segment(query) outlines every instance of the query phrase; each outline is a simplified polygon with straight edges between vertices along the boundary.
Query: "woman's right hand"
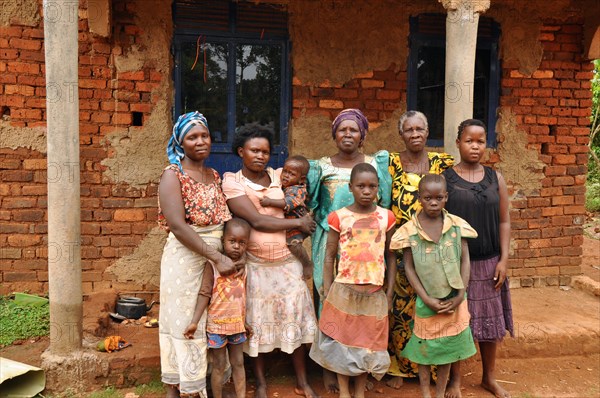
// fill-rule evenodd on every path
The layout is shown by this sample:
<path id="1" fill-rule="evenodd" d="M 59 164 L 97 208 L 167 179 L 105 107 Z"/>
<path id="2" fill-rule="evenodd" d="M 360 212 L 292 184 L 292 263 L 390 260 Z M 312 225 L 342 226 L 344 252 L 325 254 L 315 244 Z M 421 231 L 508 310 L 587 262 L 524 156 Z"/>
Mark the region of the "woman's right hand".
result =
<path id="1" fill-rule="evenodd" d="M 220 255 L 218 260 L 214 261 L 214 264 L 220 274 L 224 276 L 230 275 L 236 272 L 237 270 L 235 265 L 233 261 L 228 257 L 224 255 Z"/>
<path id="2" fill-rule="evenodd" d="M 304 233 L 310 235 L 315 232 L 316 226 L 316 222 L 315 222 L 310 214 L 307 214 L 298 219 L 299 223 L 300 223 L 298 229 Z"/>

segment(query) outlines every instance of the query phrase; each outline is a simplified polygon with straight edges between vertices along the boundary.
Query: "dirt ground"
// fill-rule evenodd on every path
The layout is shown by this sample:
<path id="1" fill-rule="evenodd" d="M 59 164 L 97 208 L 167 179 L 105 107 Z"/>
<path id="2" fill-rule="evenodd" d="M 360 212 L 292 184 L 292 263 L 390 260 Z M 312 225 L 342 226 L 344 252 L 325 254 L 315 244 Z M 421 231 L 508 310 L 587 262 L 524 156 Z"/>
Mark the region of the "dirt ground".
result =
<path id="1" fill-rule="evenodd" d="M 567 356 L 552 356 L 553 352 L 577 352 L 577 335 L 582 325 L 600 333 L 600 322 L 597 317 L 600 312 L 600 298 L 575 289 L 550 288 L 520 289 L 514 292 L 513 297 L 518 299 L 519 307 L 515 309 L 515 326 L 520 322 L 536 322 L 540 319 L 552 320 L 552 313 L 562 314 L 570 312 L 561 306 L 568 301 L 574 308 L 569 316 L 562 316 L 550 325 L 563 333 L 561 337 L 552 339 L 546 336 L 546 341 L 554 344 L 540 354 L 539 347 L 529 346 L 525 343 L 507 341 L 504 356 L 501 351 L 497 365 L 499 382 L 516 398 L 568 397 L 587 398 L 600 397 L 600 354 L 586 354 L 582 344 L 581 355 Z M 268 396 L 274 398 L 290 398 L 295 396 L 293 373 L 288 361 L 280 355 L 267 362 L 269 375 Z M 600 219 L 596 217 L 587 224 L 583 247 L 583 274 L 600 282 Z M 0 356 L 39 366 L 41 354 L 48 345 L 48 337 L 34 341 L 26 341 L 0 350 Z M 481 377 L 481 364 L 478 355 L 465 362 L 462 368 L 463 378 L 463 397 L 483 398 L 492 396 L 478 385 Z M 366 394 L 366 398 L 391 397 L 421 397 L 417 380 L 408 380 L 399 391 L 386 386 L 385 381 L 375 382 L 374 389 Z M 310 380 L 316 392 L 324 398 L 335 398 L 336 394 L 325 393 L 318 368 L 310 367 Z M 144 341 L 135 344 L 141 348 L 157 344 L 157 329 L 146 329 Z M 119 390 L 120 397 L 137 398 L 133 388 Z M 252 372 L 248 369 L 248 397 L 253 397 Z M 146 393 L 141 398 L 161 398 L 165 393 Z M 132 347 L 112 355 L 127 355 L 133 353 L 136 348 Z M 232 397 L 233 389 L 230 383 L 225 389 Z M 514 358 L 506 358 L 508 352 L 513 353 Z M 106 386 L 97 390 L 102 391 Z"/>

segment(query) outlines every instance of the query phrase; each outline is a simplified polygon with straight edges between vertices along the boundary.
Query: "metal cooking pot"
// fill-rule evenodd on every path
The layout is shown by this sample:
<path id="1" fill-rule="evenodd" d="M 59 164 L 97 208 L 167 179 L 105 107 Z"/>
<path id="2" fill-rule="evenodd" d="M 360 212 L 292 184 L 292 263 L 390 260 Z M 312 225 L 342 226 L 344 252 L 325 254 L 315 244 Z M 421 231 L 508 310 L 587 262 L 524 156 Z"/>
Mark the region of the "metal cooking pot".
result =
<path id="1" fill-rule="evenodd" d="M 145 300 L 140 298 L 134 297 L 121 297 L 117 300 L 115 309 L 116 313 L 123 316 L 128 319 L 138 319 L 146 315 L 147 311 L 149 311 L 155 303 L 153 300 L 150 305 L 146 306 Z"/>

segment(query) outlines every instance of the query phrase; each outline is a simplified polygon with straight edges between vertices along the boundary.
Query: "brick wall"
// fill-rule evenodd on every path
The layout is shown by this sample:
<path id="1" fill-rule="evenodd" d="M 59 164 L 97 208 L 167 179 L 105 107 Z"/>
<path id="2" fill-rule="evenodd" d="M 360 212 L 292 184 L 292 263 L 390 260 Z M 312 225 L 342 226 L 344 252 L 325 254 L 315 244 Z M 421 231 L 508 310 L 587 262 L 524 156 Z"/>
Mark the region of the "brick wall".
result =
<path id="1" fill-rule="evenodd" d="M 392 65 L 388 70 L 367 72 L 358 76 L 344 84 L 333 86 L 328 81 L 315 86 L 304 86 L 298 79 L 293 79 L 293 118 L 298 118 L 302 115 L 308 116 L 315 115 L 322 115 L 333 120 L 340 110 L 347 108 L 357 108 L 362 110 L 370 123 L 376 123 L 390 118 L 393 112 L 406 103 L 407 77 L 406 71 L 395 72 L 396 66 Z"/>
<path id="2" fill-rule="evenodd" d="M 582 273 L 580 269 L 583 239 L 584 203 L 591 100 L 590 83 L 593 67 L 589 61 L 582 60 L 582 20 L 568 23 L 549 22 L 543 25 L 540 36 L 544 51 L 542 63 L 532 76 L 525 76 L 518 71 L 518 62 L 503 62 L 500 105 L 511 109 L 516 116 L 517 128 L 527 134 L 527 147 L 539 153 L 539 158 L 545 165 L 541 179 L 541 190 L 522 190 L 511 202 L 512 240 L 513 253 L 510 264 L 513 287 L 568 284 L 572 275 Z M 305 86 L 295 79 L 293 89 L 293 116 L 308 115 L 322 115 L 333 119 L 341 109 L 352 107 L 363 109 L 370 122 L 378 122 L 389 118 L 393 111 L 406 103 L 406 70 L 395 74 L 393 66 L 389 70 L 369 72 L 335 88 L 327 83 L 316 86 Z M 502 153 L 493 151 L 487 163 L 492 166 L 502 160 Z M 517 190 L 513 189 L 508 181 L 510 193 L 514 194 Z"/>
<path id="3" fill-rule="evenodd" d="M 518 128 L 527 133 L 528 147 L 535 150 L 544 164 L 541 189 L 517 197 L 511 204 L 512 231 L 514 254 L 509 262 L 515 285 L 567 284 L 570 276 L 580 272 L 585 173 L 587 161 L 588 119 L 591 104 L 590 93 L 591 64 L 581 59 L 582 30 L 580 21 L 565 23 L 547 21 L 539 35 L 545 49 L 540 68 L 530 77 L 520 74 L 516 64 L 503 61 L 501 106 L 510 108 L 516 116 Z M 152 183 L 142 190 L 118 183 L 103 174 L 102 160 L 111 155 L 112 148 L 104 140 L 114 129 L 131 126 L 133 112 L 140 112 L 144 121 L 151 114 L 158 99 L 152 92 L 167 76 L 152 68 L 119 73 L 113 59 L 138 41 L 143 28 L 134 24 L 134 4 L 121 0 L 114 0 L 113 4 L 112 39 L 105 39 L 89 34 L 84 9 L 80 10 L 80 44 L 79 71 L 83 288 L 86 293 L 111 287 L 123 290 L 156 290 L 156 286 L 147 286 L 136 283 L 117 283 L 105 269 L 119 258 L 130 254 L 155 224 L 157 187 Z M 48 272 L 46 190 L 47 178 L 45 154 L 36 150 L 0 148 L 0 295 L 14 290 L 47 291 Z M 15 128 L 45 126 L 45 95 L 43 29 L 41 23 L 38 27 L 18 26 L 0 27 L 0 114 Z M 406 103 L 407 76 L 405 70 L 396 72 L 394 64 L 387 70 L 369 71 L 339 86 L 324 83 L 313 87 L 293 79 L 293 118 L 321 114 L 331 119 L 343 108 L 356 107 L 363 110 L 371 122 L 376 123 L 387 119 Z M 501 161 L 502 153 L 490 157 L 491 164 Z"/>
<path id="4" fill-rule="evenodd" d="M 517 70 L 518 66 L 505 62 L 503 70 L 501 105 L 510 107 L 516 115 L 519 128 L 527 132 L 528 147 L 536 150 L 545 166 L 543 171 L 542 188 L 511 202 L 512 231 L 514 254 L 510 261 L 514 284 L 523 286 L 568 284 L 572 275 L 580 273 L 583 236 L 585 182 L 587 167 L 589 132 L 589 117 L 591 113 L 591 101 L 590 82 L 593 66 L 589 61 L 582 60 L 582 24 L 548 22 L 542 26 L 540 38 L 544 51 L 540 67 L 529 77 L 523 75 Z"/>
<path id="5" fill-rule="evenodd" d="M 136 189 L 115 182 L 103 175 L 104 167 L 100 162 L 109 155 L 110 147 L 104 140 L 106 136 L 117 128 L 129 127 L 132 123 L 132 112 L 140 112 L 143 121 L 149 116 L 158 99 L 150 93 L 165 77 L 154 69 L 118 73 L 114 63 L 114 57 L 121 54 L 124 49 L 137 42 L 142 28 L 133 23 L 134 4 L 123 1 L 113 1 L 113 36 L 111 40 L 91 35 L 88 29 L 85 9 L 80 8 L 79 33 L 79 78 L 81 189 L 81 243 L 83 292 L 87 293 L 113 286 L 125 290 L 157 289 L 135 283 L 115 283 L 105 269 L 118 258 L 130 254 L 156 223 L 157 212 L 156 205 L 157 186 L 153 183 L 144 189 Z M 17 290 L 48 291 L 47 206 L 47 165 L 44 153 L 21 148 L 14 149 L 0 148 L 0 259 L 0 295 Z M 4 119 L 14 127 L 45 127 L 46 113 L 46 97 L 42 21 L 38 27 L 14 26 L 0 27 L 0 109 Z"/>

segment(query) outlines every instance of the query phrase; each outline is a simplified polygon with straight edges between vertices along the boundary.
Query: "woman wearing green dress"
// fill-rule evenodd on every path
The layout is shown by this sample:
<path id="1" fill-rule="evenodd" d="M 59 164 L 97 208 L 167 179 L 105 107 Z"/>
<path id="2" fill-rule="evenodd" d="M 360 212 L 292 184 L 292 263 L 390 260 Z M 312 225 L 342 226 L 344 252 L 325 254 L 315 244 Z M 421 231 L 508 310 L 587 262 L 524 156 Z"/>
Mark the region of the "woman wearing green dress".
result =
<path id="1" fill-rule="evenodd" d="M 311 238 L 312 252 L 312 259 L 314 263 L 313 277 L 315 306 L 318 316 L 322 307 L 323 299 L 323 267 L 328 231 L 327 215 L 331 212 L 352 204 L 354 200 L 348 186 L 351 171 L 354 166 L 360 163 L 369 163 L 374 166 L 377 171 L 379 183 L 378 205 L 385 208 L 389 208 L 391 195 L 391 179 L 388 169 L 389 155 L 387 151 L 380 151 L 372 155 L 365 155 L 362 150 L 368 131 L 368 120 L 359 109 L 346 109 L 341 111 L 332 123 L 332 137 L 338 150 L 336 154 L 310 161 L 310 169 L 307 177 L 309 198 L 308 207 L 312 210 L 314 219 L 317 224 L 316 229 Z M 337 391 L 335 375 L 324 374 L 324 381 L 327 391 Z"/>

